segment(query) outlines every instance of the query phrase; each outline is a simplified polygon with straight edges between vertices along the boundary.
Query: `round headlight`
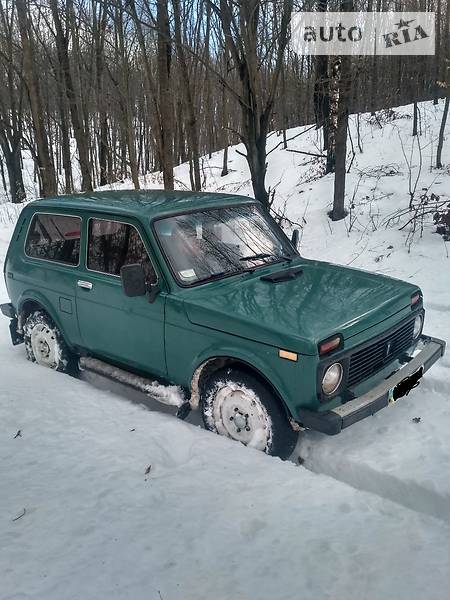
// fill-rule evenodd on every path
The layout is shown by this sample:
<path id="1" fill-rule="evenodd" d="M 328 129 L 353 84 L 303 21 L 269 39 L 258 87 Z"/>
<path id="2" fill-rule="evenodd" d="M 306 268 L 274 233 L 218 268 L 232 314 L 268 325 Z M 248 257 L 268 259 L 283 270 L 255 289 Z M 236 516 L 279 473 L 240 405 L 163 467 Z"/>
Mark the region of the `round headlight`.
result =
<path id="1" fill-rule="evenodd" d="M 414 324 L 413 336 L 414 340 L 418 338 L 420 335 L 422 331 L 423 323 L 423 317 L 420 313 L 419 315 L 417 315 L 415 319 Z"/>
<path id="2" fill-rule="evenodd" d="M 329 395 L 336 391 L 341 383 L 343 375 L 343 369 L 341 363 L 334 363 L 327 368 L 324 374 L 322 382 L 322 389 L 325 394 Z"/>

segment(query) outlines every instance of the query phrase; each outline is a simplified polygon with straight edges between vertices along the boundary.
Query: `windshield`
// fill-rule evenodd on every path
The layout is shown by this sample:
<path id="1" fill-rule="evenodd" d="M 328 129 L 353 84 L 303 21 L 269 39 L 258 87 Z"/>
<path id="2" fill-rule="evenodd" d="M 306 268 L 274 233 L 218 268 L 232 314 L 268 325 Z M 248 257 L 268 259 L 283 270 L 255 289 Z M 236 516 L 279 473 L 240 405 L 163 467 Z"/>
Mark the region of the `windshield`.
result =
<path id="1" fill-rule="evenodd" d="M 240 206 L 211 209 L 170 217 L 156 221 L 155 225 L 156 233 L 176 277 L 182 285 L 189 285 L 253 269 L 263 265 L 291 258 L 295 251 L 281 231 L 277 231 L 268 218 L 257 205 L 242 205 Z"/>

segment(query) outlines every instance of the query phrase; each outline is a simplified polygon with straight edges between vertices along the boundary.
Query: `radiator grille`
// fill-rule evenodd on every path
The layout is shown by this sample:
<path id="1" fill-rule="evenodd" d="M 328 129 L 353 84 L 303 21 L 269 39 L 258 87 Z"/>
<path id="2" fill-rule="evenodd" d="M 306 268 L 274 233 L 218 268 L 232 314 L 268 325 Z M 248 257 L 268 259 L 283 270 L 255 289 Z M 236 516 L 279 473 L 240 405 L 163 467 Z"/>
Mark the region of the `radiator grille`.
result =
<path id="1" fill-rule="evenodd" d="M 366 347 L 352 354 L 350 360 L 348 378 L 348 387 L 353 386 L 368 378 L 389 363 L 397 358 L 413 343 L 414 318 L 394 332 Z"/>

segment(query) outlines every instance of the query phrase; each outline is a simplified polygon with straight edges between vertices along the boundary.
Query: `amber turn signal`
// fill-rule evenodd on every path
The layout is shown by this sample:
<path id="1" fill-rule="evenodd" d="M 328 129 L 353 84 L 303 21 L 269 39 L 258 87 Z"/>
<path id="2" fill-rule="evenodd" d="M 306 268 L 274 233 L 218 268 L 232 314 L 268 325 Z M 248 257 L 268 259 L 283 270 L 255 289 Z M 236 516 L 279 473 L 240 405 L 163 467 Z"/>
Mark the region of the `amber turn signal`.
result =
<path id="1" fill-rule="evenodd" d="M 285 359 L 297 362 L 298 358 L 298 354 L 296 353 L 280 349 L 279 350 L 279 357 Z"/>

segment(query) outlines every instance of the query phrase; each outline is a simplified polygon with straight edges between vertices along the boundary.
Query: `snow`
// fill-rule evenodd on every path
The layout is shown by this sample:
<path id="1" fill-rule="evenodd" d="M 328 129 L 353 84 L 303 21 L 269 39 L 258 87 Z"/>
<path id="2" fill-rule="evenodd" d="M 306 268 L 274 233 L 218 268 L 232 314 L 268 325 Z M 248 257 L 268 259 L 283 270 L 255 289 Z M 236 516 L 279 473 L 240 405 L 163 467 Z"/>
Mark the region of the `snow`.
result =
<path id="1" fill-rule="evenodd" d="M 449 582 L 450 529 L 448 524 L 406 509 L 376 495 L 356 491 L 351 487 L 241 446 L 165 415 L 150 411 L 64 375 L 46 370 L 25 361 L 21 348 L 10 348 L 4 322 L 0 323 L 0 362 L 3 366 L 0 411 L 1 460 L 0 531 L 0 595 L 1 599 L 160 599 L 258 598 L 267 599 L 315 598 L 375 599 L 392 597 L 444 599 Z M 22 436 L 13 439 L 19 428 Z"/>
<path id="2" fill-rule="evenodd" d="M 156 381 L 138 376 L 118 368 L 96 359 L 89 357 L 80 359 L 81 369 L 87 369 L 115 380 L 141 391 L 148 396 L 164 404 L 171 406 L 181 407 L 186 401 L 183 390 L 179 386 L 169 385 L 164 385 Z"/>
<path id="3" fill-rule="evenodd" d="M 450 580 L 449 386 L 450 352 L 427 373 L 421 385 L 397 403 L 331 438 L 305 431 L 290 462 L 282 462 L 193 426 L 195 413 L 185 422 L 129 401 L 120 387 L 103 390 L 89 383 L 46 370 L 26 361 L 23 347 L 10 345 L 7 319 L 0 319 L 0 600 L 145 599 L 306 599 L 447 599 Z M 275 210 L 302 224 L 301 251 L 307 256 L 376 271 L 416 283 L 423 288 L 427 313 L 425 331 L 450 342 L 450 279 L 449 244 L 436 234 L 431 218 L 425 219 L 423 233 L 400 229 L 406 217 L 387 221 L 397 210 L 408 208 L 410 179 L 419 193 L 436 194 L 450 200 L 450 169 L 431 169 L 443 105 L 420 104 L 421 139 L 412 139 L 411 107 L 396 108 L 398 118 L 387 121 L 381 113 L 382 128 L 367 115 L 361 116 L 362 154 L 357 148 L 356 119 L 352 118 L 351 130 L 356 152 L 347 184 L 348 204 L 355 203 L 345 222 L 331 223 L 325 213 L 331 207 L 333 176 L 318 177 L 318 165 L 311 157 L 283 150 L 275 133 L 269 139 L 268 185 L 276 189 Z M 233 147 L 230 151 L 230 175 L 220 178 L 221 152 L 202 160 L 207 189 L 251 193 L 246 163 Z M 320 147 L 315 129 L 297 128 L 288 132 L 290 149 L 316 152 Z M 0 268 L 18 211 L 8 203 L 0 206 Z M 178 166 L 176 176 L 179 187 L 189 184 L 188 167 Z M 150 175 L 146 186 L 157 187 L 158 176 Z M 4 283 L 0 281 L 0 302 L 7 300 Z M 448 134 L 443 157 L 449 157 Z"/>

